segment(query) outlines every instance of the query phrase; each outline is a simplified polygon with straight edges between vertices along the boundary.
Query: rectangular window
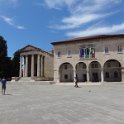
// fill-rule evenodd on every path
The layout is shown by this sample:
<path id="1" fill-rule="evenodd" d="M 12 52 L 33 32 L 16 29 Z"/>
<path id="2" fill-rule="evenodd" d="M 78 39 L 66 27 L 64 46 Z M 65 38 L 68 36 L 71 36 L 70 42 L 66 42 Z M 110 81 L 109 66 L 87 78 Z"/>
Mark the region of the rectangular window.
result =
<path id="1" fill-rule="evenodd" d="M 67 57 L 71 57 L 71 50 L 68 50 L 67 55 Z"/>
<path id="2" fill-rule="evenodd" d="M 122 46 L 120 45 L 118 45 L 118 52 L 121 53 L 122 51 Z"/>
<path id="3" fill-rule="evenodd" d="M 57 53 L 57 57 L 61 57 L 61 52 L 60 51 Z"/>
<path id="4" fill-rule="evenodd" d="M 105 54 L 109 53 L 109 51 L 108 47 L 105 47 Z"/>

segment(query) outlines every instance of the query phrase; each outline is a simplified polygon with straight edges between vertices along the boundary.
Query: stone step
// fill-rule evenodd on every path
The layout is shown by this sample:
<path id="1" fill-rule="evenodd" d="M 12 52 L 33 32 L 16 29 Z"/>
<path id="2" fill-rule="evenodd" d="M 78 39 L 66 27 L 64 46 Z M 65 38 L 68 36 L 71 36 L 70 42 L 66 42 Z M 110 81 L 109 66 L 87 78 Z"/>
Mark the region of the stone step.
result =
<path id="1" fill-rule="evenodd" d="M 11 82 L 11 81 L 7 83 L 9 84 L 18 85 L 16 84 L 21 85 L 30 85 L 28 84 L 37 85 L 47 85 L 56 84 L 52 81 L 24 81 L 20 80 L 20 81 Z"/>
<path id="2" fill-rule="evenodd" d="M 22 77 L 17 81 L 21 82 L 25 82 L 23 81 L 30 82 L 35 80 L 30 77 Z"/>

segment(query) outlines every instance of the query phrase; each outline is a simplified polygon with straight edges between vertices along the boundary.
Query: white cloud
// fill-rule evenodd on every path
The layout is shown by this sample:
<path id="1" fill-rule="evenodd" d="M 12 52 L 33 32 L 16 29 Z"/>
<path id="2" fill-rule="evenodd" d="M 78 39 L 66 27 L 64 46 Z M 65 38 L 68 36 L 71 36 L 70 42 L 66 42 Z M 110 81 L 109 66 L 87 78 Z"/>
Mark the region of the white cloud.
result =
<path id="1" fill-rule="evenodd" d="M 72 32 L 67 33 L 67 36 L 72 37 L 76 37 L 87 36 L 101 34 L 106 34 L 110 33 L 108 34 L 122 31 L 124 31 L 124 23 L 122 23 L 120 24 L 106 27 L 104 27 L 90 28 L 82 31 Z"/>
<path id="2" fill-rule="evenodd" d="M 48 8 L 53 9 L 61 9 L 67 7 L 68 10 L 70 15 L 63 18 L 62 19 L 58 24 L 52 24 L 52 26 L 49 26 L 50 28 L 62 30 L 73 29 L 77 28 L 85 24 L 88 24 L 92 22 L 97 21 L 111 15 L 113 11 L 113 13 L 114 15 L 114 11 L 118 11 L 116 10 L 112 11 L 114 10 L 112 8 L 122 2 L 122 0 L 44 0 Z"/>
<path id="3" fill-rule="evenodd" d="M 12 18 L 5 16 L 0 16 L 1 19 L 6 23 L 11 26 L 15 27 L 16 29 L 20 29 L 21 30 L 25 29 L 25 27 L 20 25 L 16 25 L 13 18 Z"/>
<path id="4" fill-rule="evenodd" d="M 0 4 L 2 5 L 5 4 L 3 5 L 7 4 L 6 5 L 10 4 L 11 5 L 16 6 L 18 2 L 18 0 L 0 0 Z"/>
<path id="5" fill-rule="evenodd" d="M 17 25 L 17 29 L 23 30 L 26 29 L 24 26 L 19 25 L 18 27 Z"/>
<path id="6" fill-rule="evenodd" d="M 3 20 L 3 21 L 12 26 L 14 25 L 13 19 L 5 16 L 1 16 L 1 17 Z"/>
<path id="7" fill-rule="evenodd" d="M 109 14 L 103 14 L 105 15 L 95 14 L 88 14 L 84 15 L 86 14 L 80 15 L 79 15 L 68 17 L 63 19 L 62 22 L 65 24 L 61 25 L 55 25 L 52 27 L 51 25 L 51 28 L 63 30 L 65 29 L 69 29 L 78 28 L 80 25 L 95 21 L 96 20 L 98 20 L 105 17 L 110 15 L 111 14 L 113 14 L 111 13 Z"/>
<path id="8" fill-rule="evenodd" d="M 44 0 L 46 5 L 50 8 L 52 8 L 57 9 L 62 7 L 63 6 L 68 5 L 66 6 L 71 7 L 75 2 L 75 0 Z M 78 1 L 79 0 L 77 0 L 77 1 Z"/>

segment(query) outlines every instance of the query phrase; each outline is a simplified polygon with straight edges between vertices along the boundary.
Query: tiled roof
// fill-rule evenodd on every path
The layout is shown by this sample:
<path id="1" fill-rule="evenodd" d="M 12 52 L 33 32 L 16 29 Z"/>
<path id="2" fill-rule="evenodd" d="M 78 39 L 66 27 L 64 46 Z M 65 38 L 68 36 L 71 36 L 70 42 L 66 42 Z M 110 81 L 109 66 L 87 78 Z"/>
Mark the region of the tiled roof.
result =
<path id="1" fill-rule="evenodd" d="M 96 39 L 100 39 L 107 38 L 120 37 L 124 37 L 124 34 L 115 34 L 111 35 L 101 35 L 91 36 L 83 37 L 75 38 L 67 40 L 54 42 L 50 43 L 53 45 L 60 44 L 73 42 L 82 41 Z"/>

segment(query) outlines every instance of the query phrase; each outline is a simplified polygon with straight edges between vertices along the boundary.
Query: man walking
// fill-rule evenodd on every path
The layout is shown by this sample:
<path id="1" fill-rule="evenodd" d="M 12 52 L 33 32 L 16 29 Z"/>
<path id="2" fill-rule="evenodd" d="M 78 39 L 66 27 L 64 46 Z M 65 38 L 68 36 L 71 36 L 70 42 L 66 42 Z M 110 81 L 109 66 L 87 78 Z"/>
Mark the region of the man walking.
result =
<path id="1" fill-rule="evenodd" d="M 1 81 L 2 85 L 2 95 L 5 95 L 6 89 L 6 85 L 7 81 L 4 77 Z"/>
<path id="2" fill-rule="evenodd" d="M 74 87 L 78 88 L 79 87 L 78 84 L 78 77 L 76 73 L 75 82 L 75 86 Z"/>

